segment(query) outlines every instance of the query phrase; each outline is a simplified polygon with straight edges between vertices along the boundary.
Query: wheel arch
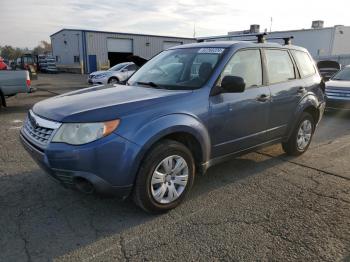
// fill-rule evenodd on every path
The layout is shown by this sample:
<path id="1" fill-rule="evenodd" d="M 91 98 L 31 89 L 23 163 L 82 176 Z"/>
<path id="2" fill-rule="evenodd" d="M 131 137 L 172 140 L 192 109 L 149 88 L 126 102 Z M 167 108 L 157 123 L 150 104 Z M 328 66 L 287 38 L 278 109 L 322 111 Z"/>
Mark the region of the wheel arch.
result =
<path id="1" fill-rule="evenodd" d="M 208 161 L 210 156 L 210 138 L 206 127 L 197 119 L 195 117 L 184 114 L 171 114 L 150 122 L 145 126 L 137 131 L 135 135 L 131 140 L 136 142 L 143 147 L 142 148 L 137 157 L 138 161 L 138 169 L 149 150 L 162 140 L 169 139 L 179 142 L 187 146 L 192 153 L 195 160 L 196 168 L 200 169 L 202 164 Z"/>
<path id="2" fill-rule="evenodd" d="M 303 98 L 298 105 L 296 110 L 292 117 L 287 129 L 287 134 L 285 139 L 283 140 L 288 140 L 291 135 L 301 116 L 303 112 L 308 112 L 313 118 L 316 126 L 317 122 L 318 123 L 320 115 L 320 111 L 319 109 L 320 103 L 316 96 L 312 95 L 309 95 Z"/>

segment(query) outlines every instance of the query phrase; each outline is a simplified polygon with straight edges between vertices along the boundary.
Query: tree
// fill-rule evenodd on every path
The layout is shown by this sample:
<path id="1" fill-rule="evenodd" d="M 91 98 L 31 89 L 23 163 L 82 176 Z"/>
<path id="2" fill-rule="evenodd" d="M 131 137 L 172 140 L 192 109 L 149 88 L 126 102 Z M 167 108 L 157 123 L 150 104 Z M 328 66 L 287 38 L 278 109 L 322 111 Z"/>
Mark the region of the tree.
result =
<path id="1" fill-rule="evenodd" d="M 1 56 L 5 59 L 9 60 L 13 60 L 19 57 L 23 54 L 23 51 L 19 48 L 13 48 L 12 46 L 6 45 L 1 48 Z"/>
<path id="2" fill-rule="evenodd" d="M 37 55 L 42 54 L 47 54 L 51 52 L 52 51 L 51 44 L 44 40 L 40 41 L 38 46 L 33 49 L 33 54 Z"/>

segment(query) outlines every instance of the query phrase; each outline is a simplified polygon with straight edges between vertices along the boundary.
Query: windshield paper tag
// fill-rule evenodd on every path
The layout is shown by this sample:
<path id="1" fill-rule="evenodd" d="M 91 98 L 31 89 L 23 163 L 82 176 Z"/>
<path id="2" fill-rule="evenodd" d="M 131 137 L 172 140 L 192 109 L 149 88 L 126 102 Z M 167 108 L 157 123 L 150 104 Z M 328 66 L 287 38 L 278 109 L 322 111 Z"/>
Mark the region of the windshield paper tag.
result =
<path id="1" fill-rule="evenodd" d="M 224 48 L 202 48 L 200 49 L 199 49 L 198 53 L 214 54 L 221 54 L 224 50 Z"/>

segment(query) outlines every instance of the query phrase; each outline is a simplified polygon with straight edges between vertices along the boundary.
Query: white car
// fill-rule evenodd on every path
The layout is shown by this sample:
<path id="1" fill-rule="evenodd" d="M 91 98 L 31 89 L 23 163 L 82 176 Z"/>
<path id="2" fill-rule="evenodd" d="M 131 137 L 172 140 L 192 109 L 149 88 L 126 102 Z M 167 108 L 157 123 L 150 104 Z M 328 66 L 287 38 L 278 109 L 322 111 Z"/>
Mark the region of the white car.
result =
<path id="1" fill-rule="evenodd" d="M 132 62 L 124 62 L 126 63 L 121 63 L 116 65 L 105 71 L 97 71 L 90 74 L 88 79 L 88 83 L 91 84 L 95 85 L 104 84 L 113 84 L 118 83 L 125 80 L 131 76 L 138 68 L 139 67 Z"/>

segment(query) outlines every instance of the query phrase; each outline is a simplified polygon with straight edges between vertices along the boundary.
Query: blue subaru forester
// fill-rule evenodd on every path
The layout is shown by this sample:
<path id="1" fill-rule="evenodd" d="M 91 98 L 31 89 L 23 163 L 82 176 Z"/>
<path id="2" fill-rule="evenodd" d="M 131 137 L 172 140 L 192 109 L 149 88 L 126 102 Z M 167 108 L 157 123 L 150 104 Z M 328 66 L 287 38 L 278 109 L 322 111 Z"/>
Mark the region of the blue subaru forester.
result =
<path id="1" fill-rule="evenodd" d="M 307 50 L 296 46 L 273 43 L 233 42 L 231 41 L 198 43 L 171 48 L 154 57 L 142 67 L 123 85 L 98 86 L 61 95 L 36 103 L 29 112 L 20 136 L 24 146 L 37 163 L 53 177 L 64 185 L 74 187 L 86 193 L 111 193 L 124 198 L 131 195 L 137 205 L 149 212 L 164 212 L 177 206 L 189 192 L 195 180 L 195 174 L 204 173 L 210 166 L 266 145 L 281 143 L 286 153 L 292 155 L 300 155 L 308 149 L 315 129 L 323 114 L 324 108 L 324 85 L 314 63 Z"/>

